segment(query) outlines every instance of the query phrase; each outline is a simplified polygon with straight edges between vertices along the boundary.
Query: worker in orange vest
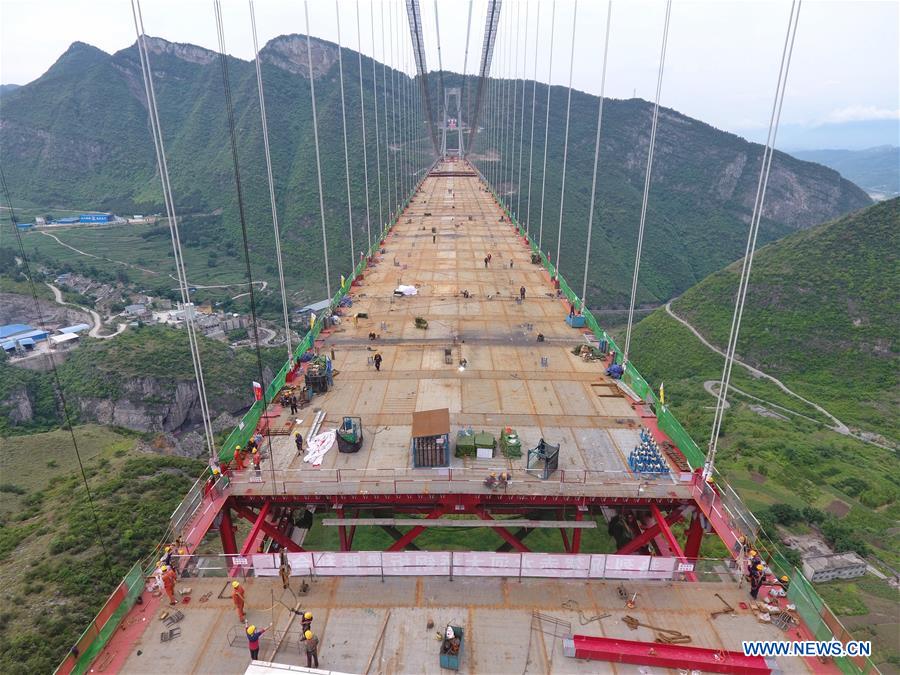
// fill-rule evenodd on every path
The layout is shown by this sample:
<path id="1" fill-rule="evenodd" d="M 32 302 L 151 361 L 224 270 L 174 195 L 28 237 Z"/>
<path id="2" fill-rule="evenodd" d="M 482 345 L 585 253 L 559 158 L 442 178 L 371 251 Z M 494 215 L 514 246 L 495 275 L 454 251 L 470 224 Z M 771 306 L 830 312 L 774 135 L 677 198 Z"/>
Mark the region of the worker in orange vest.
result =
<path id="1" fill-rule="evenodd" d="M 175 582 L 177 578 L 175 570 L 171 566 L 164 565 L 162 568 L 162 580 L 165 592 L 169 599 L 169 604 L 173 605 L 177 604 L 174 593 L 175 591 Z"/>
<path id="2" fill-rule="evenodd" d="M 232 599 L 239 618 L 239 622 L 246 624 L 246 617 L 244 609 L 245 599 L 245 591 L 243 587 L 237 580 L 232 582 Z"/>
<path id="3" fill-rule="evenodd" d="M 260 466 L 262 457 L 257 448 L 254 446 L 252 453 L 251 458 L 257 477 L 261 477 L 261 471 Z"/>
<path id="4" fill-rule="evenodd" d="M 240 445 L 235 446 L 234 458 L 235 470 L 244 470 L 244 455 L 242 449 Z"/>

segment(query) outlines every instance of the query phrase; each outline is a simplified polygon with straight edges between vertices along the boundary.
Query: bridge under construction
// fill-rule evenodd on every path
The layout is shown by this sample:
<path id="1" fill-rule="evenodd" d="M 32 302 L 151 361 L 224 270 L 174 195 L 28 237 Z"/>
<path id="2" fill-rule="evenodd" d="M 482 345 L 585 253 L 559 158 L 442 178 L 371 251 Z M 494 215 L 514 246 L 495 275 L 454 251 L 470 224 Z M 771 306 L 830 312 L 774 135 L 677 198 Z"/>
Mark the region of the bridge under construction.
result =
<path id="1" fill-rule="evenodd" d="M 651 132 L 628 326 L 623 348 L 595 322 L 586 298 L 590 235 L 580 295 L 559 275 L 559 256 L 542 251 L 543 193 L 540 231 L 519 218 L 523 162 L 525 88 L 491 76 L 503 2 L 489 1 L 473 105 L 460 103 L 460 89 L 444 87 L 441 67 L 436 107 L 427 80 L 421 10 L 417 0 L 405 3 L 416 76 L 400 89 L 433 149 L 414 130 L 394 144 L 385 133 L 387 217 L 336 292 L 331 292 L 312 54 L 307 42 L 326 284 L 331 297 L 310 319 L 308 333 L 271 382 L 260 376 L 255 403 L 223 443 L 214 443 L 192 317 L 139 3 L 133 0 L 141 63 L 210 455 L 210 465 L 172 515 L 165 543 L 130 571 L 56 672 L 274 673 L 279 672 L 389 673 L 437 672 L 447 668 L 473 673 L 679 672 L 683 670 L 734 673 L 867 671 L 866 660 L 746 656 L 741 642 L 851 639 L 809 584 L 766 539 L 752 513 L 715 470 L 716 425 L 708 452 L 702 452 L 628 358 L 659 103 L 659 85 Z M 221 59 L 252 308 L 254 297 L 227 63 Z M 259 57 L 257 71 L 279 274 L 281 253 Z M 311 613 L 321 669 L 308 670 L 301 615 Z M 354 260 L 350 178 L 341 61 L 341 97 L 351 250 Z M 730 345 L 715 424 L 721 424 L 734 345 Z M 250 662 L 247 624 L 268 628 Z M 600 95 L 591 203 L 593 207 L 603 99 Z M 754 243 L 762 201 L 758 195 L 748 240 Z M 661 81 L 671 5 L 667 3 L 659 76 Z M 764 195 L 771 149 L 768 143 L 759 180 Z M 220 6 L 215 2 L 221 53 L 225 52 Z M 558 243 L 563 237 L 563 203 L 560 199 Z M 740 297 L 732 338 L 739 331 Z M 381 201 L 381 156 L 376 170 Z"/>

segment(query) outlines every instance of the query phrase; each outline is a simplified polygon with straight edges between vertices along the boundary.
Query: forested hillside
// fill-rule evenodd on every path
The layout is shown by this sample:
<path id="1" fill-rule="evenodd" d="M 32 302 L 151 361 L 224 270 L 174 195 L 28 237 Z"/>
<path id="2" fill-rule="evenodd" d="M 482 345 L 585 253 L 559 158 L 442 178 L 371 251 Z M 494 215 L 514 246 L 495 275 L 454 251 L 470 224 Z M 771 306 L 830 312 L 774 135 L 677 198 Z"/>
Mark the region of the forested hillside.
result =
<path id="1" fill-rule="evenodd" d="M 83 43 L 75 43 L 43 77 L 3 96 L 0 142 L 13 199 L 24 204 L 143 213 L 162 210 L 139 63 L 135 46 L 110 55 Z M 755 190 L 762 147 L 667 109 L 661 110 L 639 301 L 657 302 L 675 295 L 739 256 Z M 216 253 L 203 268 L 195 265 L 187 272 L 193 280 L 219 268 L 240 268 L 243 260 L 220 67 L 213 51 L 153 38 L 149 46 L 176 205 L 183 217 L 183 242 L 193 250 Z M 308 298 L 321 298 L 324 282 L 305 37 L 294 35 L 273 39 L 261 52 L 288 286 Z M 606 101 L 594 238 L 595 262 L 589 280 L 595 305 L 620 306 L 628 296 L 652 106 L 644 100 Z M 376 67 L 379 125 L 376 134 L 372 60 L 362 58 L 372 230 L 388 218 L 387 191 L 399 172 L 411 174 L 431 161 L 427 129 L 404 104 L 394 106 L 391 91 L 411 91 L 418 85 L 401 73 Z M 869 204 L 869 197 L 834 171 L 778 153 L 774 162 L 761 238 L 764 242 Z M 239 137 L 239 152 L 255 276 L 275 281 L 274 251 L 254 64 L 231 58 L 229 66 Z M 313 57 L 333 282 L 351 265 L 346 206 L 337 47 L 315 39 Z M 583 261 L 598 98 L 573 92 L 561 270 L 575 276 Z M 367 245 L 357 53 L 346 48 L 343 56 L 356 251 Z M 552 87 L 542 247 L 556 252 L 566 89 Z M 499 117 L 491 107 L 484 109 L 473 156 L 483 170 L 492 156 L 516 167 L 524 154 L 522 182 L 527 183 L 532 83 L 525 83 L 526 113 L 504 156 L 487 142 Z M 547 87 L 537 85 L 531 215 L 527 210 L 527 185 L 515 194 L 520 217 L 538 231 Z M 141 249 L 143 266 L 169 266 L 169 229 L 142 230 L 130 249 Z M 400 125 L 416 138 L 417 155 L 396 136 Z M 473 87 L 448 73 L 446 85 L 463 84 L 463 109 Z M 56 246 L 48 239 L 29 233 L 26 245 Z M 525 153 L 519 153 L 518 129 L 525 128 Z M 379 200 L 376 168 L 381 157 L 382 194 Z M 515 191 L 508 180 L 499 188 Z M 520 80 L 517 110 L 522 109 Z M 385 82 L 389 106 L 384 107 Z"/>

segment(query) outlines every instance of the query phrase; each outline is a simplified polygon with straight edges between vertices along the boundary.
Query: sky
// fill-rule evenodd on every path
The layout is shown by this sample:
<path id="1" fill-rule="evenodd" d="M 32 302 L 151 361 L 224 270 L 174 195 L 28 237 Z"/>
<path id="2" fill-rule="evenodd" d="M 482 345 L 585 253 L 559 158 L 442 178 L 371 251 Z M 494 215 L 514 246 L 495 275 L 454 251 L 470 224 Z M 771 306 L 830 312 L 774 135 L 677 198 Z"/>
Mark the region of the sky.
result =
<path id="1" fill-rule="evenodd" d="M 721 128 L 750 137 L 765 137 L 791 4 L 787 0 L 674 0 L 660 103 Z M 900 116 L 900 3 L 896 0 L 804 0 L 782 118 L 784 130 L 834 129 L 874 122 L 894 135 Z M 604 0 L 579 0 L 562 0 L 504 0 L 493 72 L 528 77 L 557 84 L 567 85 L 574 41 L 573 87 L 598 95 L 600 91 L 608 3 Z M 135 42 L 130 0 L 0 0 L 0 83 L 24 84 L 42 75 L 73 41 L 80 40 L 112 53 Z M 612 7 L 606 94 L 618 98 L 641 97 L 652 101 L 655 89 L 665 8 L 664 0 L 615 0 Z M 373 17 L 375 56 L 382 61 L 382 12 L 386 18 L 384 41 L 399 55 L 393 62 L 413 68 L 404 4 L 401 0 L 315 0 L 309 3 L 310 34 L 337 42 L 337 12 L 340 16 L 343 45 L 357 49 L 356 21 L 358 5 L 364 54 L 373 54 Z M 148 34 L 217 49 L 212 0 L 143 0 L 144 25 Z M 470 2 L 466 0 L 436 0 L 443 69 L 463 72 Z M 306 33 L 302 0 L 255 0 L 260 45 L 283 33 Z M 244 0 L 222 0 L 227 51 L 246 60 L 253 56 L 248 3 Z M 480 59 L 487 0 L 473 0 L 467 71 L 474 72 Z M 434 0 L 421 1 L 429 70 L 437 69 L 438 57 Z"/>

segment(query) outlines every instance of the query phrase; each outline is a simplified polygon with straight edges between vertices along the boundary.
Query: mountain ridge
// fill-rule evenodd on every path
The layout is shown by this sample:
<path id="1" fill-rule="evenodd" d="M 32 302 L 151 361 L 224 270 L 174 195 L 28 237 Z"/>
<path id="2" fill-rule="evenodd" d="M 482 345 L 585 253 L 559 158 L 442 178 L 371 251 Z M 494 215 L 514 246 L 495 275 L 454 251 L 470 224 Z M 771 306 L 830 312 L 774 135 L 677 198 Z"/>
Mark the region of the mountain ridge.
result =
<path id="1" fill-rule="evenodd" d="M 135 45 L 111 55 L 78 42 L 40 78 L 3 98 L 0 147 L 12 160 L 8 179 L 14 198 L 31 203 L 81 203 L 105 210 L 162 210 Z M 763 148 L 670 109 L 662 108 L 638 302 L 657 303 L 675 295 L 741 254 Z M 214 51 L 151 37 L 151 59 L 176 204 L 191 244 L 233 251 L 221 264 L 242 264 L 219 68 L 213 65 Z M 261 49 L 276 187 L 290 287 L 308 298 L 321 298 L 320 232 L 306 63 L 305 36 L 292 34 L 275 38 Z M 606 254 L 603 265 L 591 269 L 588 291 L 596 304 L 619 308 L 627 302 L 652 106 L 646 101 L 609 99 L 605 108 L 593 249 Z M 834 171 L 776 153 L 760 238 L 766 241 L 870 204 L 868 196 Z M 229 63 L 253 256 L 262 275 L 269 274 L 274 247 L 270 218 L 253 62 L 231 57 Z M 348 249 L 343 153 L 329 151 L 342 145 L 336 44 L 314 38 L 314 64 L 326 210 L 332 259 L 348 262 L 359 257 Z M 564 236 L 560 266 L 564 275 L 583 267 L 597 98 L 573 90 Z M 366 241 L 357 52 L 344 48 L 343 58 L 356 242 Z M 556 250 L 563 124 L 550 124 L 543 247 Z M 375 214 L 378 195 L 373 175 L 376 161 L 372 91 L 372 60 L 362 57 L 373 230 L 388 217 L 386 208 Z M 379 130 L 383 178 L 389 139 L 392 175 L 399 154 L 382 124 Z M 551 119 L 560 120 L 567 89 L 551 87 Z M 425 126 L 409 117 L 398 121 L 417 132 L 419 149 L 429 148 Z M 422 153 L 400 167 L 411 172 L 427 165 L 429 158 Z M 413 84 L 406 75 L 388 69 L 388 83 Z M 539 121 L 545 113 L 546 85 L 535 104 Z M 540 195 L 540 162 L 533 171 L 532 192 Z M 445 72 L 447 86 L 465 85 L 460 75 Z M 543 145 L 543 124 L 536 124 L 535 150 Z M 165 234 L 159 234 L 159 255 L 169 255 Z M 483 131 L 474 152 L 488 155 Z M 380 108 L 383 75 L 375 62 Z M 332 265 L 333 283 L 348 265 Z M 530 220 L 537 226 L 537 204 L 533 204 Z M 204 221 L 193 216 L 220 212 Z M 485 110 L 484 125 L 490 125 L 490 110 Z"/>

